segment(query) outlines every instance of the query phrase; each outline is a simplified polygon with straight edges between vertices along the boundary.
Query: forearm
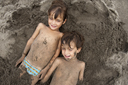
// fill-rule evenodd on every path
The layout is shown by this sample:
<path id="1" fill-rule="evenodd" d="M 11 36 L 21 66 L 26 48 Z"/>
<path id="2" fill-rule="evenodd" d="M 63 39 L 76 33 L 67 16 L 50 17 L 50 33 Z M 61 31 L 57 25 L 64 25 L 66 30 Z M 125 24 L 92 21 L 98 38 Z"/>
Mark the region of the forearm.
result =
<path id="1" fill-rule="evenodd" d="M 52 65 L 55 60 L 59 55 L 60 54 L 55 54 L 57 55 L 54 55 L 50 61 L 47 66 L 47 69 L 49 69 Z"/>
<path id="2" fill-rule="evenodd" d="M 43 83 L 47 82 L 50 76 L 47 76 L 47 75 L 40 81 Z"/>
<path id="3" fill-rule="evenodd" d="M 47 73 L 47 72 L 51 67 L 56 58 L 55 54 L 53 57 L 47 65 L 46 67 L 41 70 L 41 73 L 45 72 L 44 73 L 44 74 Z"/>
<path id="4" fill-rule="evenodd" d="M 30 45 L 26 45 L 24 50 L 23 51 L 22 56 L 26 56 L 30 48 Z"/>
<path id="5" fill-rule="evenodd" d="M 59 56 L 61 47 L 61 40 L 59 40 L 59 43 L 55 53 L 50 61 L 47 66 L 47 69 L 49 69 L 52 65 L 56 58 Z"/>
<path id="6" fill-rule="evenodd" d="M 80 75 L 79 76 L 79 80 L 82 81 L 83 81 L 84 73 L 85 68 L 85 64 L 86 63 L 82 62 L 81 67 Z"/>
<path id="7" fill-rule="evenodd" d="M 44 74 L 45 76 L 44 80 L 42 81 L 47 81 L 46 78 L 47 80 L 46 76 L 49 74 L 46 75 L 45 75 L 49 70 L 50 69 L 52 65 L 54 60 L 55 60 L 55 56 L 54 59 L 53 57 L 49 63 L 48 63 L 46 67 L 41 70 L 40 74 L 42 75 L 43 72 L 43 76 Z"/>
<path id="8" fill-rule="evenodd" d="M 27 43 L 23 51 L 22 56 L 23 57 L 25 57 L 27 54 L 30 48 L 33 41 L 34 40 L 30 38 Z"/>
<path id="9" fill-rule="evenodd" d="M 60 62 L 60 59 L 56 59 L 52 65 L 51 66 L 47 73 L 42 80 L 43 83 L 45 83 L 49 78 L 55 69 L 56 69 Z"/>
<path id="10" fill-rule="evenodd" d="M 55 54 L 50 61 L 48 65 L 49 69 L 50 68 L 57 57 L 59 56 L 60 52 L 60 45 L 57 49 Z"/>

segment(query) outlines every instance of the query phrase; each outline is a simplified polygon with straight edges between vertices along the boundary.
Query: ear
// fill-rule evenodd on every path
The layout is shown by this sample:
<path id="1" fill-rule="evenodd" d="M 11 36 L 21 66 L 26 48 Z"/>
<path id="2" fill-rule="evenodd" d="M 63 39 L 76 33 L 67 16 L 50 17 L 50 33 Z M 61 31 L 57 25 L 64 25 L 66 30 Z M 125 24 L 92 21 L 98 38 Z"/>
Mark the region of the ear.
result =
<path id="1" fill-rule="evenodd" d="M 67 20 L 66 18 L 63 22 L 64 25 Z"/>
<path id="2" fill-rule="evenodd" d="M 78 48 L 77 53 L 79 53 L 80 52 L 82 48 L 80 48 L 82 47 Z"/>

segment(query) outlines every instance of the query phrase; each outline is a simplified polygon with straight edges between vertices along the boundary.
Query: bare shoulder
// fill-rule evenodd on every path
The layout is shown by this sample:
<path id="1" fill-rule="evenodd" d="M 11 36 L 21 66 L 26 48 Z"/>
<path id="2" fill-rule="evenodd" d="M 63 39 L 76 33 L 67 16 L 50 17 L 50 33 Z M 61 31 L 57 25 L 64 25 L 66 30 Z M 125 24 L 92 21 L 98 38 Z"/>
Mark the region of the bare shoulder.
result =
<path id="1" fill-rule="evenodd" d="M 55 60 L 56 63 L 61 63 L 63 59 L 62 57 L 57 57 Z"/>
<path id="2" fill-rule="evenodd" d="M 47 26 L 45 24 L 41 23 L 37 24 L 40 26 Z"/>
<path id="3" fill-rule="evenodd" d="M 62 32 L 59 32 L 60 38 L 64 35 Z"/>
<path id="4" fill-rule="evenodd" d="M 43 28 L 47 27 L 45 24 L 41 23 L 39 23 L 38 26 L 39 28 Z"/>
<path id="5" fill-rule="evenodd" d="M 84 68 L 85 66 L 85 62 L 78 60 L 78 62 L 80 66 L 80 67 Z"/>

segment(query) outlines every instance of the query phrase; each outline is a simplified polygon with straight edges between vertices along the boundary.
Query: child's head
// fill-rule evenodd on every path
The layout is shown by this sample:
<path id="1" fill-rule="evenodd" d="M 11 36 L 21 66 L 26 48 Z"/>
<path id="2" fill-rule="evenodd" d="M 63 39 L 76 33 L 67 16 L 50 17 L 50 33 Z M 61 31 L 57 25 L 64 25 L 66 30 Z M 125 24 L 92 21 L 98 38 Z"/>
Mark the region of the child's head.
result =
<path id="1" fill-rule="evenodd" d="M 80 52 L 84 42 L 84 37 L 77 32 L 73 31 L 71 32 L 69 32 L 65 33 L 61 39 L 62 47 L 62 53 L 66 60 L 69 60 L 76 57 L 77 53 L 79 53 Z"/>
<path id="2" fill-rule="evenodd" d="M 51 29 L 57 29 L 61 27 L 61 25 L 65 23 L 67 18 L 67 8 L 65 3 L 61 0 L 57 0 L 53 1 L 51 6 L 48 11 L 48 22 Z"/>

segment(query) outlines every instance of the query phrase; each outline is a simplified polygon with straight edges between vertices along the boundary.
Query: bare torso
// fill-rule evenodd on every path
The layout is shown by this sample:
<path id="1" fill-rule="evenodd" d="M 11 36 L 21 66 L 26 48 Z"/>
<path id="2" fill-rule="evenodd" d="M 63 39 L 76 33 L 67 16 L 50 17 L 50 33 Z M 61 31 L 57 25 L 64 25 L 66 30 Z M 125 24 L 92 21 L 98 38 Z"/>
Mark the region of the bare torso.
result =
<path id="1" fill-rule="evenodd" d="M 77 60 L 74 62 L 70 62 L 66 61 L 63 57 L 59 59 L 61 59 L 61 62 L 57 68 L 53 77 L 50 85 L 76 85 L 78 80 L 80 69 L 81 65 L 80 67 L 81 63 L 81 61 Z"/>
<path id="2" fill-rule="evenodd" d="M 30 64 L 40 70 L 46 66 L 55 53 L 60 39 L 60 34 L 61 34 L 60 32 L 56 32 L 55 30 L 55 32 L 51 30 L 47 27 L 45 28 L 43 28 L 41 29 L 39 34 L 33 42 L 31 46 L 30 50 L 26 58 Z"/>

